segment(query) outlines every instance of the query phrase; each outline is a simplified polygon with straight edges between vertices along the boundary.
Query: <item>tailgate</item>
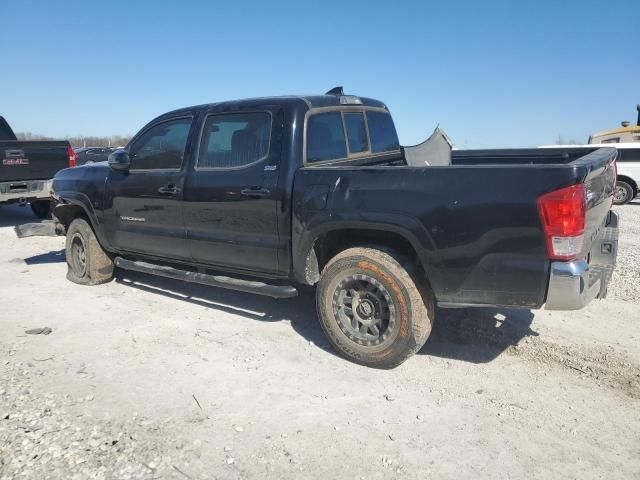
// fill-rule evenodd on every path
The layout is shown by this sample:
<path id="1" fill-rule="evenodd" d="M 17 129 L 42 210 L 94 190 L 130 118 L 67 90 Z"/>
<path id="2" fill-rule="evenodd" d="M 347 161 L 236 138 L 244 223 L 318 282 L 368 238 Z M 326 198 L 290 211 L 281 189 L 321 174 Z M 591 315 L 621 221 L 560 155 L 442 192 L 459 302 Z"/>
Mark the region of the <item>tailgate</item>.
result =
<path id="1" fill-rule="evenodd" d="M 0 145 L 0 155 L 2 159 L 0 166 L 0 182 L 30 180 L 51 179 L 59 170 L 69 167 L 69 158 L 68 153 L 69 143 L 65 141 L 44 141 L 40 142 L 2 141 Z"/>
<path id="2" fill-rule="evenodd" d="M 585 259 L 591 250 L 600 230 L 605 227 L 612 204 L 615 187 L 616 173 L 615 160 L 618 152 L 614 149 L 603 148 L 595 151 L 573 162 L 574 164 L 587 167 L 587 172 L 584 183 L 587 200 L 587 212 L 585 226 L 584 242 L 582 255 Z"/>
<path id="3" fill-rule="evenodd" d="M 550 266 L 550 274 L 545 308 L 551 310 L 573 310 L 582 308 L 595 298 L 604 298 L 616 263 L 618 239 L 618 217 L 611 209 L 615 184 L 615 165 L 616 151 L 611 149 L 600 149 L 574 162 L 582 168 L 586 168 L 586 174 L 582 177 L 585 189 L 587 210 L 585 220 L 584 239 L 581 252 L 575 259 L 568 261 L 553 261 Z"/>

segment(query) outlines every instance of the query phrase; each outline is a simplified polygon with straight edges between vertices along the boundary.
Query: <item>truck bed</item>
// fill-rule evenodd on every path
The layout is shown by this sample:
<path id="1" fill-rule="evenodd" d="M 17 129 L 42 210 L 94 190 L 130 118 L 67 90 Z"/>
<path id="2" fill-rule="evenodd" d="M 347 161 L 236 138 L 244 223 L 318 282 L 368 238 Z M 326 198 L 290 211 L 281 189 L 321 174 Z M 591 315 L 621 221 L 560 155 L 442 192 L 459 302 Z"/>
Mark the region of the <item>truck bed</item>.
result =
<path id="1" fill-rule="evenodd" d="M 615 181 L 614 163 L 617 152 L 613 149 L 599 149 L 579 156 L 570 150 L 549 152 L 537 150 L 478 151 L 455 151 L 453 165 L 417 167 L 399 166 L 327 166 L 309 167 L 299 170 L 295 178 L 294 225 L 294 264 L 298 253 L 306 250 L 304 237 L 296 247 L 296 230 L 312 237 L 327 224 L 332 228 L 362 225 L 372 226 L 393 224 L 421 253 L 420 262 L 440 303 L 460 305 L 500 305 L 539 308 L 545 301 L 550 265 L 537 202 L 540 195 L 578 183 L 585 183 L 588 201 L 583 258 L 588 257 L 596 231 L 606 224 Z"/>
<path id="2" fill-rule="evenodd" d="M 597 150 L 597 147 L 589 148 L 582 148 L 561 147 L 552 149 L 488 149 L 462 150 L 452 150 L 451 155 L 451 165 L 501 165 L 508 164 L 512 165 L 519 164 L 544 165 L 564 165 L 575 161 L 584 156 Z"/>

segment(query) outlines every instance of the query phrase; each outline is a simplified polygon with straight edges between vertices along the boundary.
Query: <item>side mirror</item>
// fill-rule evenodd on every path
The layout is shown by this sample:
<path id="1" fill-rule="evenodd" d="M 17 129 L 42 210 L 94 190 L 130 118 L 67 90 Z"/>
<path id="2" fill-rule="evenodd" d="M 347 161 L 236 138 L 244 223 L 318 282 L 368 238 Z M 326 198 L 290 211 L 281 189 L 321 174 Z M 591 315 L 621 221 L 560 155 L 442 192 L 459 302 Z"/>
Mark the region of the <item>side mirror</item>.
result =
<path id="1" fill-rule="evenodd" d="M 130 158 L 128 152 L 125 150 L 117 150 L 109 155 L 108 160 L 108 164 L 112 169 L 116 170 L 120 170 L 124 171 L 129 170 L 130 166 Z"/>

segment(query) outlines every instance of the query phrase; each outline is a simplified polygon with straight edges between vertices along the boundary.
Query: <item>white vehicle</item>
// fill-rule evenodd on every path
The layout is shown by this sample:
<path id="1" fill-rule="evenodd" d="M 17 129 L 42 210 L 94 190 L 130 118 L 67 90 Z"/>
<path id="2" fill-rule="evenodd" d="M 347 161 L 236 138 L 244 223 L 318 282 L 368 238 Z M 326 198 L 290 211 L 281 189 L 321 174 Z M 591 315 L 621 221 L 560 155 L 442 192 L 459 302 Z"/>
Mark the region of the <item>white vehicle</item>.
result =
<path id="1" fill-rule="evenodd" d="M 539 147 L 542 148 L 574 148 L 579 149 L 616 148 L 618 151 L 617 166 L 617 179 L 616 190 L 614 194 L 614 203 L 617 205 L 625 204 L 636 198 L 640 192 L 640 142 L 635 143 L 604 143 L 581 145 L 554 145 Z"/>
<path id="2" fill-rule="evenodd" d="M 614 146 L 618 149 L 617 170 L 618 174 L 615 194 L 614 195 L 614 203 L 619 205 L 627 203 L 635 198 L 639 194 L 640 180 L 640 143 L 621 143 Z"/>
<path id="3" fill-rule="evenodd" d="M 599 144 L 604 143 L 608 144 L 615 143 L 623 143 L 640 142 L 640 105 L 637 105 L 638 118 L 635 126 L 632 126 L 630 121 L 625 121 L 621 122 L 621 127 L 598 132 L 591 135 L 588 142 L 590 144 Z"/>

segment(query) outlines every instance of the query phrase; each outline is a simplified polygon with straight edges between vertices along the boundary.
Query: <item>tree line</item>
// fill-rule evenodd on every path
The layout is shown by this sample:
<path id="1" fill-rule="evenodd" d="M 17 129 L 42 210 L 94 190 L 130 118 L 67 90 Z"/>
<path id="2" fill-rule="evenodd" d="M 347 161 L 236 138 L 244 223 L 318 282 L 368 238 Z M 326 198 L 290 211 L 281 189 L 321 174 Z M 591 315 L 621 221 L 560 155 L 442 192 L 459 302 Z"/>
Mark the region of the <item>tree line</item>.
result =
<path id="1" fill-rule="evenodd" d="M 16 136 L 18 140 L 27 141 L 67 140 L 74 147 L 116 147 L 125 146 L 132 136 L 113 135 L 109 136 L 74 136 L 58 138 L 27 132 L 17 132 Z"/>

